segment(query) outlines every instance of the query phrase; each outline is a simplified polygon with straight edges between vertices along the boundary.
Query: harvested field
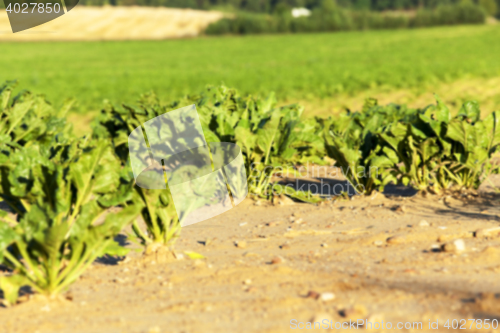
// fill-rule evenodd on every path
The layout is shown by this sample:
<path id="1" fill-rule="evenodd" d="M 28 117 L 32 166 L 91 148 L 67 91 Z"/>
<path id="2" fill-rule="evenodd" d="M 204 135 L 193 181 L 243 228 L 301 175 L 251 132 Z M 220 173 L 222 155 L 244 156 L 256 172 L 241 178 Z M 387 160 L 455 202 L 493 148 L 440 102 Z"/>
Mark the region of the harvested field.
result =
<path id="1" fill-rule="evenodd" d="M 193 37 L 198 36 L 210 23 L 218 20 L 223 17 L 222 13 L 214 11 L 203 11 L 187 9 L 156 8 L 148 7 L 91 7 L 77 6 L 76 8 L 57 19 L 25 31 L 13 34 L 11 30 L 7 15 L 4 10 L 0 11 L 0 41 L 63 41 L 120 40 L 150 40 Z"/>

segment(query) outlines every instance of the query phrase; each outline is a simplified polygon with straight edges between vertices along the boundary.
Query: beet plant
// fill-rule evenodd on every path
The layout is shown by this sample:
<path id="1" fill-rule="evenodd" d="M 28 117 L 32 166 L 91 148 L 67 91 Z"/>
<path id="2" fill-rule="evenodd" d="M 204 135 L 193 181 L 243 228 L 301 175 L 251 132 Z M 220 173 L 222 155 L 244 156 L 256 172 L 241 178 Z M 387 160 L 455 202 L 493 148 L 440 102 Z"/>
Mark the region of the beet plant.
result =
<path id="1" fill-rule="evenodd" d="M 60 110 L 55 110 L 50 103 L 46 101 L 43 95 L 34 95 L 28 91 L 24 90 L 13 96 L 12 93 L 17 85 L 17 81 L 8 81 L 0 86 L 0 144 L 8 149 L 31 145 L 35 143 L 45 145 L 49 145 L 55 135 L 62 135 L 70 133 L 71 127 L 66 122 L 65 116 L 73 104 L 72 100 L 67 101 Z"/>
<path id="2" fill-rule="evenodd" d="M 114 240 L 115 236 L 140 213 L 141 205 L 128 205 L 113 214 L 109 209 L 125 204 L 131 199 L 133 179 L 121 166 L 110 144 L 104 141 L 76 140 L 69 138 L 59 138 L 53 142 L 50 149 L 43 149 L 38 143 L 8 153 L 8 159 L 3 159 L 0 166 L 1 178 L 1 197 L 15 214 L 15 218 L 9 217 L 4 212 L 0 220 L 0 261 L 12 270 L 11 275 L 0 277 L 0 286 L 8 305 L 15 304 L 21 287 L 28 286 L 35 292 L 51 297 L 56 297 L 80 277 L 95 259 L 106 254 L 113 255 L 125 255 L 127 251 Z"/>
<path id="3" fill-rule="evenodd" d="M 360 193 L 368 194 L 377 189 L 381 189 L 390 182 L 411 186 L 419 190 L 428 190 L 434 193 L 443 193 L 450 191 L 474 190 L 478 188 L 490 174 L 498 172 L 498 166 L 493 161 L 493 156 L 498 150 L 500 143 L 500 113 L 495 111 L 482 120 L 479 105 L 472 101 L 464 103 L 460 110 L 454 115 L 444 103 L 437 97 L 437 103 L 421 109 L 412 109 L 398 105 L 378 106 L 375 100 L 368 100 L 362 112 L 350 113 L 329 119 L 325 128 L 325 142 L 328 153 L 337 163 L 353 186 L 363 189 Z"/>
<path id="4" fill-rule="evenodd" d="M 319 197 L 303 191 L 297 191 L 290 187 L 284 187 L 275 183 L 274 175 L 288 174 L 292 177 L 295 176 L 294 166 L 298 164 L 310 162 L 323 164 L 324 144 L 321 138 L 322 124 L 314 120 L 306 121 L 302 119 L 303 107 L 296 105 L 278 107 L 276 98 L 272 92 L 267 98 L 240 95 L 237 90 L 222 86 L 217 87 L 208 87 L 202 94 L 189 96 L 173 105 L 192 103 L 197 105 L 205 135 L 208 142 L 229 142 L 238 144 L 242 150 L 248 179 L 248 189 L 250 193 L 258 197 L 271 199 L 275 192 L 285 194 L 297 200 L 314 203 L 320 201 Z"/>
<path id="5" fill-rule="evenodd" d="M 156 252 L 157 249 L 163 246 L 170 247 L 174 245 L 175 241 L 180 236 L 181 225 L 177 216 L 171 195 L 168 190 L 157 190 L 145 189 L 135 185 L 131 189 L 131 197 L 129 203 L 142 206 L 141 215 L 147 230 L 143 230 L 136 219 L 133 223 L 133 230 L 140 243 L 146 247 L 146 253 Z M 93 127 L 93 137 L 106 140 L 112 143 L 115 154 L 119 157 L 120 163 L 125 169 L 132 173 L 130 165 L 128 143 L 128 135 L 136 128 L 142 126 L 145 122 L 166 112 L 167 108 L 160 106 L 154 95 L 144 95 L 136 106 L 123 105 L 122 107 L 107 105 L 95 121 Z"/>

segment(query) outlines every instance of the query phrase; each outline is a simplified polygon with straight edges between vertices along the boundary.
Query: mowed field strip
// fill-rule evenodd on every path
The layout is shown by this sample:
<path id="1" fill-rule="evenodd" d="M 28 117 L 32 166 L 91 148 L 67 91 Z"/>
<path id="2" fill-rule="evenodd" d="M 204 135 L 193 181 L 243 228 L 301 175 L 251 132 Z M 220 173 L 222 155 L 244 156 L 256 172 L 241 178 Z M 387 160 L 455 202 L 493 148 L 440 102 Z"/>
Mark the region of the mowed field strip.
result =
<path id="1" fill-rule="evenodd" d="M 222 13 L 214 11 L 203 11 L 187 9 L 182 9 L 142 7 L 91 7 L 77 6 L 75 9 L 56 19 L 47 23 L 19 33 L 13 34 L 11 30 L 6 10 L 0 10 L 0 41 L 52 41 L 101 40 L 143 40 L 192 37 L 197 36 L 211 23 L 223 17 Z"/>

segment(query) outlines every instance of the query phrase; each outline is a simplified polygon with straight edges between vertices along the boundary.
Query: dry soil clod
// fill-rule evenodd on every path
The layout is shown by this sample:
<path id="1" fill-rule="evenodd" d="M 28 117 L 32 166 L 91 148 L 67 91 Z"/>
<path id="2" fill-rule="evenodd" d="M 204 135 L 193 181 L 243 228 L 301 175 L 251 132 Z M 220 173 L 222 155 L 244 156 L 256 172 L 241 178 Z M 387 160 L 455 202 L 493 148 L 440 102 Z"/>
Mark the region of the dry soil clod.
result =
<path id="1" fill-rule="evenodd" d="M 274 257 L 271 261 L 271 264 L 279 264 L 284 262 L 285 261 L 283 257 L 279 256 Z"/>
<path id="2" fill-rule="evenodd" d="M 492 236 L 497 236 L 500 232 L 500 227 L 495 227 L 493 228 L 483 228 L 479 229 L 474 232 L 474 236 L 477 238 L 480 238 Z"/>
<path id="3" fill-rule="evenodd" d="M 465 251 L 466 248 L 465 245 L 464 241 L 461 239 L 457 239 L 452 242 L 447 243 L 442 245 L 442 251 L 447 252 L 457 253 Z"/>
<path id="4" fill-rule="evenodd" d="M 397 236 L 393 236 L 386 239 L 388 240 L 386 240 L 388 244 L 394 244 L 394 245 L 398 244 L 402 244 L 406 242 L 407 241 L 406 237 L 399 235 L 395 235 Z"/>
<path id="5" fill-rule="evenodd" d="M 235 244 L 236 247 L 243 249 L 247 247 L 247 243 L 244 241 L 236 241 Z"/>

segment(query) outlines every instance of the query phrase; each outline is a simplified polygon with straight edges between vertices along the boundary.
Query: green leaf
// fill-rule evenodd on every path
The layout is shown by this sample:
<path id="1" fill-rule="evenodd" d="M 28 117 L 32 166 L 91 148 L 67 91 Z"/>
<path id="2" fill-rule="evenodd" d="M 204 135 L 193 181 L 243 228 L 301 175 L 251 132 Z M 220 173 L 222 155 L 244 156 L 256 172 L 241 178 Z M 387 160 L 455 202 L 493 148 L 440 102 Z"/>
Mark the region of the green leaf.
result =
<path id="1" fill-rule="evenodd" d="M 184 251 L 185 254 L 191 259 L 205 259 L 205 255 L 204 257 L 203 255 L 196 252 L 190 251 Z"/>
<path id="2" fill-rule="evenodd" d="M 121 256 L 119 257 L 126 256 L 130 251 L 130 249 L 125 248 L 115 241 L 111 241 L 106 247 L 103 251 L 102 250 L 101 256 L 105 255 L 114 256 Z"/>
<path id="3" fill-rule="evenodd" d="M 18 235 L 11 226 L 4 222 L 0 222 L 0 264 L 3 260 L 4 251 L 6 251 L 8 246 L 9 246 L 14 242 L 19 239 Z"/>
<path id="4" fill-rule="evenodd" d="M 6 306 L 11 306 L 16 304 L 19 294 L 20 288 L 24 286 L 29 284 L 27 279 L 20 275 L 17 274 L 9 276 L 4 276 L 0 277 L 0 288 L 3 292 L 5 301 L 7 302 Z"/>
<path id="5" fill-rule="evenodd" d="M 269 156 L 278 136 L 279 128 L 279 124 L 281 117 L 281 113 L 273 113 L 270 119 L 266 122 L 264 126 L 257 131 L 257 144 L 262 151 L 265 157 L 264 164 L 267 164 L 269 161 Z"/>
<path id="6" fill-rule="evenodd" d="M 462 117 L 467 118 L 470 122 L 474 123 L 478 121 L 480 118 L 480 110 L 479 105 L 477 101 L 468 101 L 464 103 L 462 107 L 459 111 L 457 115 L 458 117 Z"/>

